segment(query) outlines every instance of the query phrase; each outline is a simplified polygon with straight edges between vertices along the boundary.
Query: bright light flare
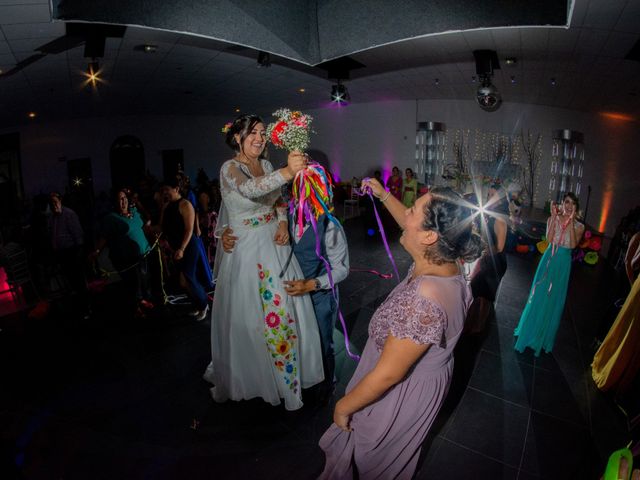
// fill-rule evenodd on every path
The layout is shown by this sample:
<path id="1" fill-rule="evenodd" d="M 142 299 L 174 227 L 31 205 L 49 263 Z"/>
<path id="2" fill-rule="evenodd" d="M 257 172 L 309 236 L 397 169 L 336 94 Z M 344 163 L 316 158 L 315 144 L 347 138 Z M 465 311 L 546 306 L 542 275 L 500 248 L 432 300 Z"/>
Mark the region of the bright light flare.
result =
<path id="1" fill-rule="evenodd" d="M 89 64 L 88 71 L 84 72 L 83 70 L 82 75 L 87 79 L 83 83 L 83 87 L 90 85 L 96 90 L 98 84 L 105 82 L 101 77 L 102 69 L 93 64 Z"/>

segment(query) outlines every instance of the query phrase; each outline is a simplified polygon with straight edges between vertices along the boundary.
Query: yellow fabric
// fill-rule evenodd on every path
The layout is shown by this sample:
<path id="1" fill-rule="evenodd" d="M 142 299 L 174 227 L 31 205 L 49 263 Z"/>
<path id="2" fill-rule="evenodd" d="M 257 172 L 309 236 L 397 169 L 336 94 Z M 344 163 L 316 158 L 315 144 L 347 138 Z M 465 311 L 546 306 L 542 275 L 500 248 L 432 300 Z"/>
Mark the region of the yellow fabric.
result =
<path id="1" fill-rule="evenodd" d="M 637 277 L 625 302 L 610 330 L 602 344 L 596 353 L 592 365 L 592 376 L 598 388 L 604 391 L 615 389 L 618 393 L 624 392 L 632 383 L 640 367 L 640 276 Z"/>

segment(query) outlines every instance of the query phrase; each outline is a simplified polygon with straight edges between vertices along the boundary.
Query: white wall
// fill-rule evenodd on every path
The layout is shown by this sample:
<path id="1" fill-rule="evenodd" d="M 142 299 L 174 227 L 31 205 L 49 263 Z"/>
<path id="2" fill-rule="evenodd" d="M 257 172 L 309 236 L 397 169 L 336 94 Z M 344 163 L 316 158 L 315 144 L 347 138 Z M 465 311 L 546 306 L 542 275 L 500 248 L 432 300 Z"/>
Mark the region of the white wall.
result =
<path id="1" fill-rule="evenodd" d="M 436 121 L 445 123 L 449 131 L 460 129 L 480 130 L 516 134 L 522 131 L 543 134 L 542 148 L 543 156 L 539 169 L 540 173 L 536 204 L 540 208 L 548 198 L 548 191 L 552 138 L 552 130 L 569 129 L 583 132 L 585 137 L 585 173 L 581 195 L 581 208 L 585 208 L 588 184 L 592 187 L 587 219 L 595 228 L 602 227 L 608 234 L 612 234 L 620 219 L 631 208 L 640 204 L 640 175 L 637 161 L 640 150 L 640 131 L 638 123 L 611 119 L 602 115 L 534 105 L 506 103 L 496 112 L 489 113 L 482 110 L 472 101 L 421 100 L 415 101 L 381 102 L 369 104 L 352 104 L 347 107 L 322 109 L 309 112 L 314 116 L 316 133 L 311 146 L 327 155 L 333 172 L 345 179 L 370 175 L 377 168 L 414 167 L 416 121 Z"/>
<path id="2" fill-rule="evenodd" d="M 328 158 L 332 171 L 344 179 L 372 174 L 376 168 L 414 167 L 416 121 L 437 121 L 446 123 L 448 130 L 463 129 L 492 131 L 512 134 L 529 130 L 543 134 L 543 157 L 537 202 L 540 207 L 547 198 L 547 192 L 552 130 L 566 128 L 583 132 L 585 136 L 586 167 L 581 200 L 584 211 L 588 184 L 593 186 L 587 219 L 595 228 L 602 227 L 611 235 L 621 218 L 631 208 L 640 203 L 638 161 L 640 149 L 640 130 L 637 123 L 609 119 L 601 115 L 534 105 L 506 103 L 496 113 L 483 112 L 473 101 L 422 100 L 416 101 L 384 101 L 366 104 L 353 104 L 347 107 L 319 109 L 308 112 L 315 117 L 312 153 Z M 144 145 L 147 168 L 159 178 L 162 173 L 161 150 L 183 148 L 187 172 L 194 178 L 198 167 L 203 166 L 210 177 L 216 177 L 221 163 L 232 155 L 224 143 L 220 128 L 232 118 L 195 116 L 138 116 L 87 119 L 47 123 L 41 122 L 11 130 L 20 132 L 21 156 L 25 191 L 27 195 L 63 188 L 67 181 L 66 163 L 57 160 L 63 156 L 68 159 L 90 157 L 92 161 L 95 191 L 108 190 L 110 186 L 109 150 L 114 140 L 120 135 L 135 135 Z M 272 160 L 277 165 L 283 160 L 284 154 L 272 150 Z"/>

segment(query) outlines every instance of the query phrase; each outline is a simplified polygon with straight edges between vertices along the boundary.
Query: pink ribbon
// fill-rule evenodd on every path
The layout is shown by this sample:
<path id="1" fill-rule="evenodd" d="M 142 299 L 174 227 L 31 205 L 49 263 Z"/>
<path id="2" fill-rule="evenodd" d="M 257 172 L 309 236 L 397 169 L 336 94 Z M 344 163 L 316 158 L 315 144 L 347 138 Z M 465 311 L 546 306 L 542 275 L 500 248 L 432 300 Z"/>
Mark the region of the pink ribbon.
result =
<path id="1" fill-rule="evenodd" d="M 383 273 L 381 273 L 375 270 L 368 269 L 364 269 L 350 268 L 350 272 L 358 272 L 371 273 L 383 279 L 389 279 L 393 278 L 393 274 Z"/>
<path id="2" fill-rule="evenodd" d="M 552 259 L 558 251 L 559 246 L 554 243 L 552 238 L 550 249 L 551 247 L 551 254 L 549 257 L 545 266 L 545 269 L 543 274 L 539 281 L 534 284 L 529 298 L 527 303 L 531 303 L 532 298 L 534 297 L 537 286 L 543 282 L 547 276 L 550 263 Z M 559 242 L 561 242 L 567 227 L 571 221 L 571 217 L 562 225 L 559 238 Z M 553 285 L 553 281 L 549 281 L 549 287 L 547 291 L 547 295 L 550 295 Z M 555 231 L 554 234 L 555 237 Z"/>

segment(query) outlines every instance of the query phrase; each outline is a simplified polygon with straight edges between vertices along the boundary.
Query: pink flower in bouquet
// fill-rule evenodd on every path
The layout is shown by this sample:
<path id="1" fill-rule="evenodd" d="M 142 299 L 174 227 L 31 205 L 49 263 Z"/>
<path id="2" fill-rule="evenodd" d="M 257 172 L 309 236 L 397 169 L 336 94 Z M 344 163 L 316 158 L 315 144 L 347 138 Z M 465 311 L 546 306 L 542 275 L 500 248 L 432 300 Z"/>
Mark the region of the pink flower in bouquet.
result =
<path id="1" fill-rule="evenodd" d="M 584 236 L 586 239 L 590 239 L 592 236 L 592 234 L 590 230 L 586 230 L 588 231 L 585 231 Z"/>

